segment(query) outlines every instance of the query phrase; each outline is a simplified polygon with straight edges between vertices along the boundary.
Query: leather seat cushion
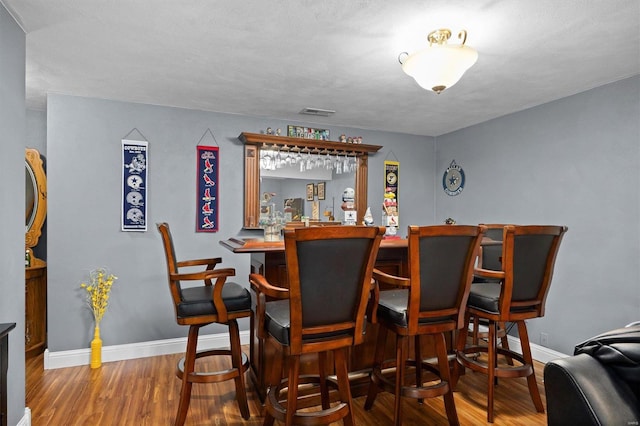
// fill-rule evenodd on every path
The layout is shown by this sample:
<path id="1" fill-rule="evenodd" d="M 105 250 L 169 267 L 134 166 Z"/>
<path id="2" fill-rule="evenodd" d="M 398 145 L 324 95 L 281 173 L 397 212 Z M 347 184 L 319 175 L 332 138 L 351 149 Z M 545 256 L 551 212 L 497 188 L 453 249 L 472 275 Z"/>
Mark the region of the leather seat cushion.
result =
<path id="1" fill-rule="evenodd" d="M 499 313 L 499 308 L 501 288 L 502 283 L 498 282 L 498 283 L 472 283 L 467 305 L 468 307 L 472 307 L 489 313 Z M 512 307 L 510 312 L 535 312 L 535 307 L 525 306 L 521 306 L 517 307 Z"/>
<path id="2" fill-rule="evenodd" d="M 290 334 L 291 324 L 289 312 L 289 300 L 278 300 L 276 301 L 271 301 L 266 303 L 265 308 L 265 327 L 269 334 L 275 338 L 281 345 L 288 346 L 290 343 Z M 344 335 L 343 331 L 333 333 L 323 333 L 305 337 L 302 341 L 307 341 L 317 339 L 324 339 Z"/>
<path id="3" fill-rule="evenodd" d="M 213 286 L 197 286 L 199 287 L 185 288 L 181 289 L 182 300 L 177 309 L 178 317 L 182 318 L 206 315 L 216 315 L 217 311 L 213 303 Z M 222 297 L 228 312 L 239 312 L 251 310 L 251 297 L 250 293 L 247 289 L 236 283 L 232 282 L 225 282 L 222 292 Z"/>
<path id="4" fill-rule="evenodd" d="M 383 320 L 395 324 L 406 327 L 407 325 L 407 316 L 408 290 L 387 290 L 380 292 L 377 314 L 379 320 Z"/>
<path id="5" fill-rule="evenodd" d="M 499 313 L 499 303 L 501 287 L 501 283 L 475 283 L 471 285 L 471 289 L 468 300 L 467 306 L 482 310 L 488 312 L 495 313 Z"/>
<path id="6" fill-rule="evenodd" d="M 285 345 L 289 344 L 290 321 L 289 308 L 289 300 L 279 300 L 266 303 L 265 308 L 265 328 L 274 338 Z"/>
<path id="7" fill-rule="evenodd" d="M 388 322 L 400 327 L 407 327 L 408 290 L 404 289 L 398 290 L 386 290 L 380 292 L 377 314 L 378 319 L 382 321 Z M 430 323 L 434 323 L 451 320 L 451 317 L 436 318 L 420 319 L 419 323 L 423 324 Z"/>

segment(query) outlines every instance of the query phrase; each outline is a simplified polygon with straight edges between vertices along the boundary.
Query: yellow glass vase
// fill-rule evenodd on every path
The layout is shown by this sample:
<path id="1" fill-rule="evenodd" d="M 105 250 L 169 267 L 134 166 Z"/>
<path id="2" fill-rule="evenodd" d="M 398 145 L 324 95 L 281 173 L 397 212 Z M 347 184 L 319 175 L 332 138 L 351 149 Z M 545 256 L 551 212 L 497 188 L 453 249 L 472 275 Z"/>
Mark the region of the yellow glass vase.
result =
<path id="1" fill-rule="evenodd" d="M 97 325 L 94 330 L 94 338 L 91 342 L 91 354 L 90 367 L 93 369 L 101 367 L 102 341 L 100 338 L 100 329 Z"/>

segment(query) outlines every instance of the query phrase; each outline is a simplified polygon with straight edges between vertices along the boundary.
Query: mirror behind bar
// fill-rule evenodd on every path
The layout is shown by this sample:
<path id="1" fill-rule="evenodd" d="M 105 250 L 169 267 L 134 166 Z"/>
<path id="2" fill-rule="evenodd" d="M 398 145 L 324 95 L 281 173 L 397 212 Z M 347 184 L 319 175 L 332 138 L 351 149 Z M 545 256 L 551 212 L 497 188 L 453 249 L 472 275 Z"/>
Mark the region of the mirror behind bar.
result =
<path id="1" fill-rule="evenodd" d="M 258 224 L 260 213 L 260 150 L 263 146 L 270 147 L 292 147 L 296 146 L 300 149 L 313 149 L 326 150 L 356 157 L 358 162 L 356 170 L 355 187 L 356 209 L 358 214 L 357 223 L 361 222 L 367 207 L 368 157 L 369 153 L 376 153 L 382 146 L 362 144 L 356 144 L 279 136 L 242 132 L 238 138 L 245 144 L 245 168 L 244 217 L 243 228 L 248 229 L 260 229 Z"/>

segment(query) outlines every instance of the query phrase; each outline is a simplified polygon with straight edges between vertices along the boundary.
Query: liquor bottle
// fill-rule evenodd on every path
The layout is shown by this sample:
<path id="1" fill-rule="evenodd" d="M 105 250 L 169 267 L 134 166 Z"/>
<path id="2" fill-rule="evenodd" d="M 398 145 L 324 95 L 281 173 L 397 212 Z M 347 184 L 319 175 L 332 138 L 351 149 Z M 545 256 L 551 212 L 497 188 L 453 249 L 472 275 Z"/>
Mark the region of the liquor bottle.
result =
<path id="1" fill-rule="evenodd" d="M 30 267 L 31 265 L 31 255 L 29 250 L 27 249 L 25 252 L 25 267 Z"/>

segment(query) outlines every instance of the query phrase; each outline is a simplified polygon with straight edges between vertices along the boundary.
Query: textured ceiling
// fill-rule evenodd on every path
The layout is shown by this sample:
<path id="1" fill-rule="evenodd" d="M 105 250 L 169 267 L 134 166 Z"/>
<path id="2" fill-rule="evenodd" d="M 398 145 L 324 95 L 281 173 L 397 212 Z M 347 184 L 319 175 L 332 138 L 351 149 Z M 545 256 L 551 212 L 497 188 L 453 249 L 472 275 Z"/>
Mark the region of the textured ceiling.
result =
<path id="1" fill-rule="evenodd" d="M 44 110 L 48 92 L 286 119 L 330 126 L 345 126 L 435 136 L 573 94 L 640 73 L 640 0 L 470 0 L 466 1 L 310 0 L 247 1 L 229 0 L 138 0 L 1 0 L 27 33 L 27 106 Z M 412 52 L 425 45 L 427 33 L 438 28 L 467 29 L 467 44 L 479 51 L 479 59 L 458 84 L 439 95 L 423 90 L 402 71 L 396 57 L 403 51 Z M 336 110 L 330 118 L 297 115 L 304 106 Z"/>

